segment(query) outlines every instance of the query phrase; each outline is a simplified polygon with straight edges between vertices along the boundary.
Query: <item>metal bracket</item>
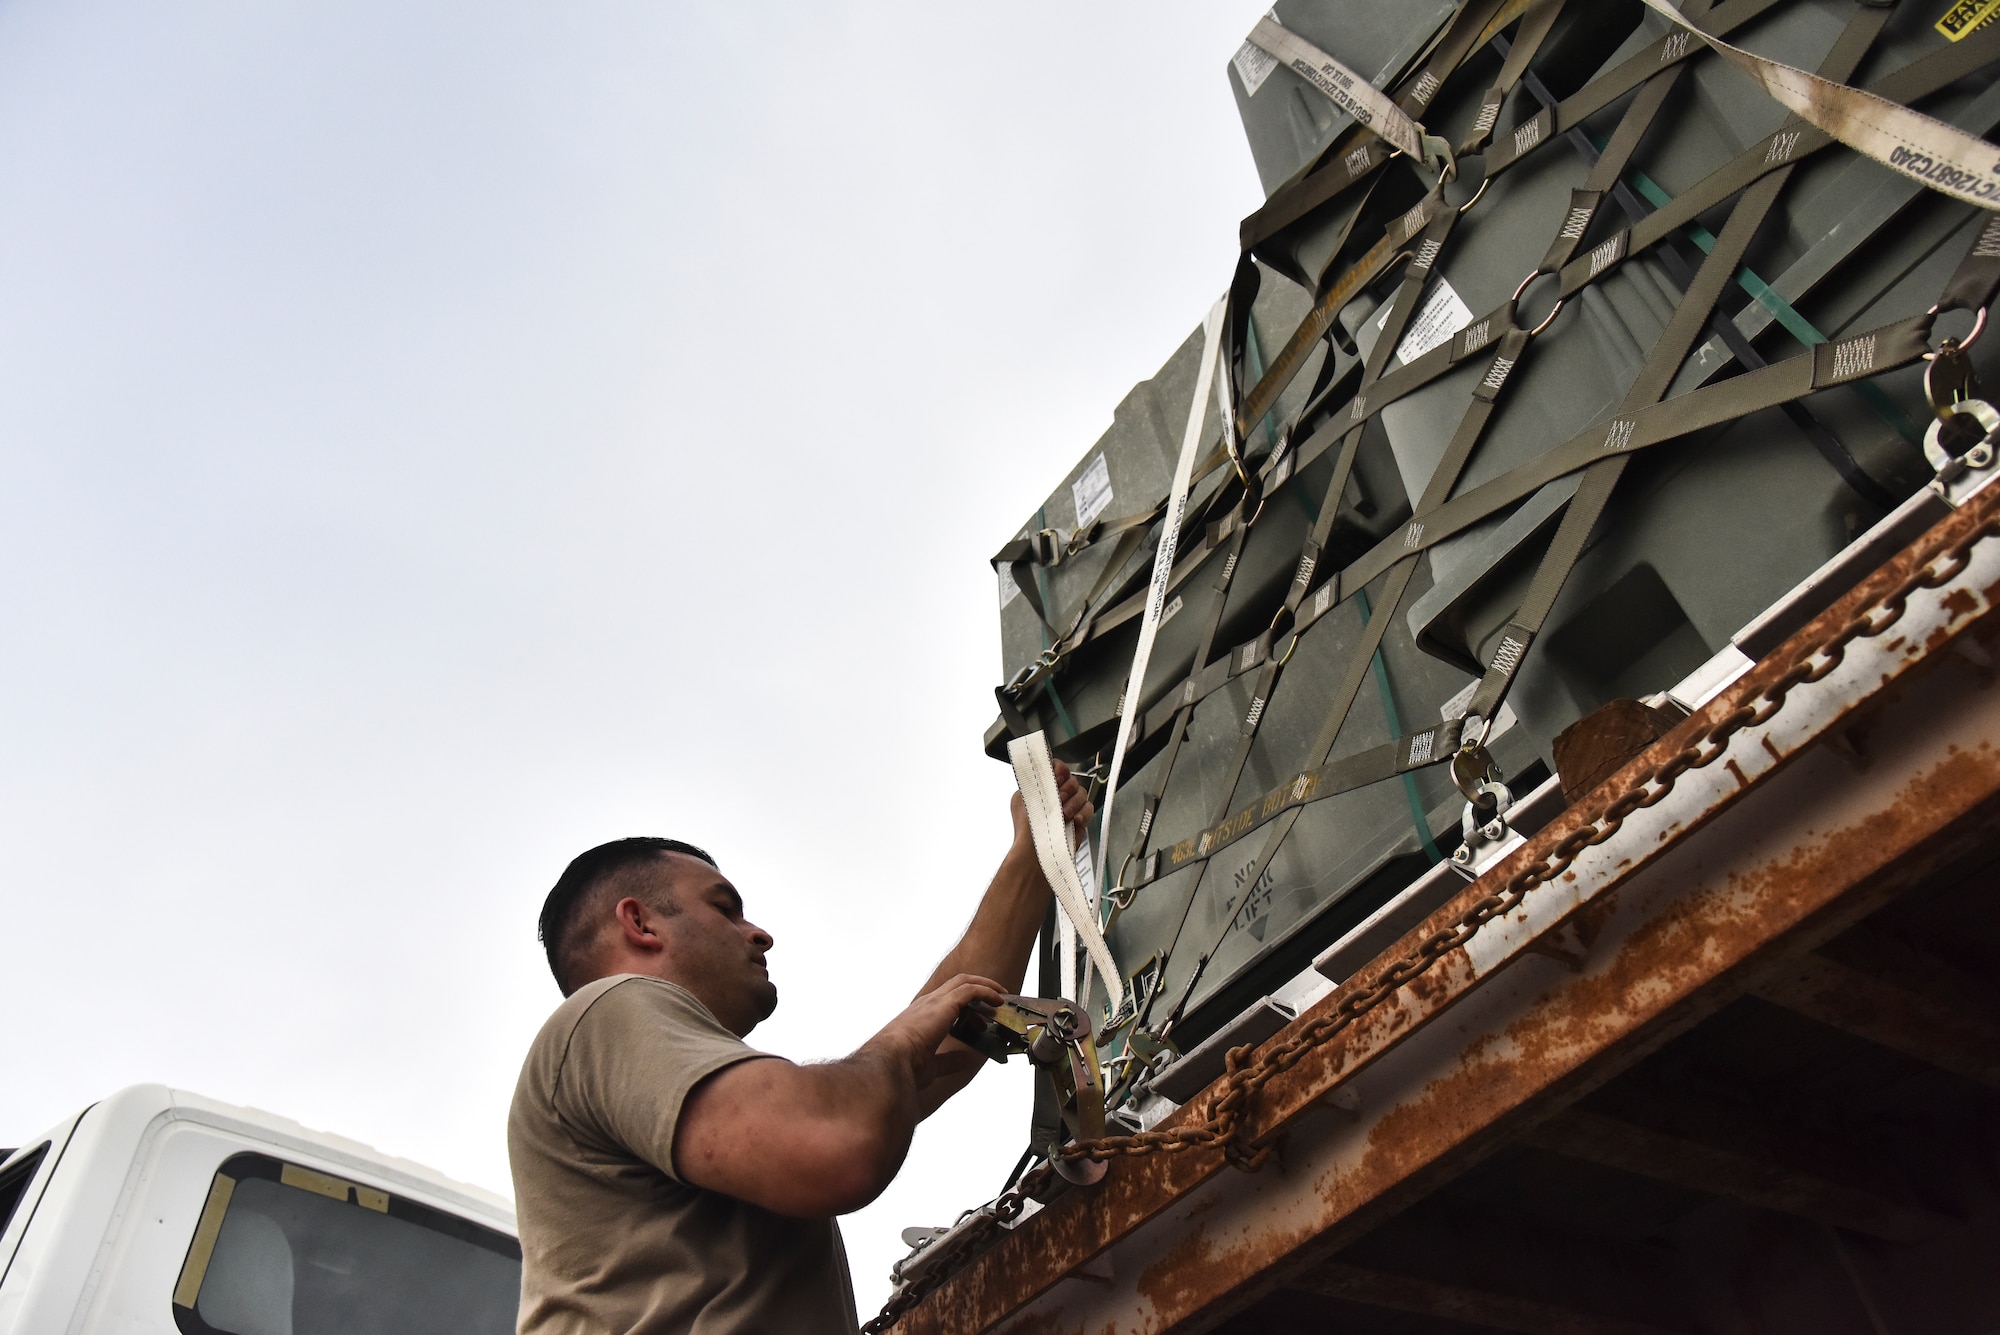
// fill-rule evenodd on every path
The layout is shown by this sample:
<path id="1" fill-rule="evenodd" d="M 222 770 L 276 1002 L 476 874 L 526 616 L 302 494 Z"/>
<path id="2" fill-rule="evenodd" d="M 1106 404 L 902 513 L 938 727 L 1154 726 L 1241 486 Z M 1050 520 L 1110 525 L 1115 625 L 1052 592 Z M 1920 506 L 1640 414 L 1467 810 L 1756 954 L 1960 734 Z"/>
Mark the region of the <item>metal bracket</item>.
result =
<path id="1" fill-rule="evenodd" d="M 1462 842 L 1450 857 L 1453 868 L 1468 880 L 1477 879 L 1485 870 L 1525 841 L 1524 836 L 1509 825 L 1505 816 L 1514 803 L 1512 792 L 1502 783 L 1490 779 L 1478 784 L 1478 795 L 1466 805 L 1462 818 Z"/>
<path id="2" fill-rule="evenodd" d="M 949 1034 L 991 1060 L 1004 1063 L 1014 1053 L 1026 1054 L 1031 1063 L 1049 1073 L 1057 1094 L 1064 1127 L 1072 1141 L 1101 1139 L 1105 1134 L 1105 1103 L 1101 1072 L 1088 1019 L 1079 1007 L 1066 999 L 1007 996 L 997 1007 L 970 1006 L 961 1011 Z M 1108 1168 L 1104 1161 L 1063 1159 L 1059 1144 L 1047 1147 L 1056 1171 L 1074 1184 L 1089 1185 L 1101 1179 Z"/>
<path id="3" fill-rule="evenodd" d="M 1924 447 L 1926 455 L 1937 473 L 1929 489 L 1957 509 L 1993 481 L 2000 473 L 1995 467 L 1996 457 L 1995 438 L 2000 435 L 2000 413 L 1982 399 L 1965 399 L 1941 408 L 1926 432 Z M 1970 417 L 1983 437 L 1961 454 L 1954 454 L 1944 441 L 1945 430 L 1960 416 Z"/>

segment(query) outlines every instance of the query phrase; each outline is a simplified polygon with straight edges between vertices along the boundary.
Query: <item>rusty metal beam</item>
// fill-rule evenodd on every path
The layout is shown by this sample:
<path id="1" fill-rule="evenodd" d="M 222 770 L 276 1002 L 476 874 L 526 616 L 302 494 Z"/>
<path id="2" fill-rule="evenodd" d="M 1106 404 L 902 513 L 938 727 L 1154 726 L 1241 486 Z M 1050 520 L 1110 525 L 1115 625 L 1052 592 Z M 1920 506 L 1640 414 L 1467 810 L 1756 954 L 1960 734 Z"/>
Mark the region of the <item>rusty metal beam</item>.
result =
<path id="1" fill-rule="evenodd" d="M 1820 953 L 1792 959 L 1750 989 L 1756 996 L 1831 1027 L 1989 1087 L 2000 1088 L 2000 1010 L 1965 995 L 1968 987 L 1944 988 L 1913 980 L 1887 979 Z"/>
<path id="2" fill-rule="evenodd" d="M 1686 1335 L 1646 1323 L 1576 1311 L 1569 1307 L 1418 1277 L 1392 1273 L 1333 1260 L 1291 1280 L 1287 1286 L 1354 1303 L 1460 1322 L 1485 1329 L 1534 1335 Z"/>
<path id="3" fill-rule="evenodd" d="M 1951 1224 L 1944 1216 L 1810 1173 L 1583 1110 L 1573 1108 L 1529 1132 L 1522 1142 L 1536 1148 L 1705 1194 L 1736 1200 L 1760 1209 L 1791 1215 L 1891 1241 L 1915 1241 Z"/>
<path id="4" fill-rule="evenodd" d="M 1224 1173 L 1221 1153 L 1205 1148 L 1113 1162 L 1101 1184 L 1054 1200 L 902 1318 L 903 1332 L 1204 1330 L 1355 1239 L 1523 1130 L 1733 999 L 1781 955 L 1817 947 L 1939 867 L 1992 839 L 2000 800 L 2000 699 L 1947 652 L 1961 635 L 1993 633 L 2000 588 L 2000 539 L 1985 539 L 1938 589 L 1910 589 L 1891 633 L 1855 639 L 1818 680 L 1797 684 L 1777 711 L 1727 736 L 1713 763 L 1686 771 L 1658 803 L 1633 810 L 1614 835 L 1579 850 L 1563 875 L 1536 885 L 1519 904 L 1262 1087 L 1246 1115 L 1253 1141 L 1280 1144 L 1280 1162 L 1255 1175 Z M 1272 1040 L 1274 1046 L 1377 980 L 1393 961 L 1452 924 L 1497 886 L 1602 819 L 1624 781 L 1702 739 L 1724 719 L 1747 717 L 1795 658 L 1868 612 L 1920 570 L 1942 571 L 1947 550 L 2000 514 L 2000 488 L 1991 488 L 1914 543 L 1674 731 Z M 1870 711 L 1867 765 L 1861 772 L 1816 743 Z M 1586 953 L 1574 972 L 1526 948 L 1575 922 Z M 1060 1283 L 1076 1267 L 1110 1248 L 1112 1284 Z M 1318 1101 L 1343 1084 L 1360 1099 L 1356 1116 L 1328 1113 Z M 1167 1124 L 1203 1119 L 1218 1091 L 1211 1088 Z"/>

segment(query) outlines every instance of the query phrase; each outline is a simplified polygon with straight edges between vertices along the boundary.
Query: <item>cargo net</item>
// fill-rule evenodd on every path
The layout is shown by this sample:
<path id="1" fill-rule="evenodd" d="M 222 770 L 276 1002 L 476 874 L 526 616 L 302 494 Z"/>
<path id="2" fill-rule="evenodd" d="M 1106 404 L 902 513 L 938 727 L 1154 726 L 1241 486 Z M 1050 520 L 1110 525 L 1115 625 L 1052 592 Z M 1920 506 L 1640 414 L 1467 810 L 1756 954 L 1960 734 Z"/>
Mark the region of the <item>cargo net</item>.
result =
<path id="1" fill-rule="evenodd" d="M 1693 622 L 1738 626 L 1915 491 L 1992 464 L 2000 417 L 1981 397 L 1972 358 L 2000 273 L 2000 158 L 1981 138 L 2000 123 L 2000 24 L 1974 24 L 1940 1 L 1666 0 L 1465 0 L 1370 101 L 1352 90 L 1368 81 L 1274 18 L 1261 21 L 1236 63 L 1238 100 L 1287 95 L 1272 69 L 1295 73 L 1295 98 L 1324 96 L 1331 133 L 1241 226 L 1241 259 L 1207 346 L 1194 339 L 1149 388 L 1201 424 L 1184 495 L 1152 468 L 1153 495 L 1119 515 L 1104 454 L 1079 470 L 1074 526 L 1037 525 L 997 554 L 1004 611 L 1041 640 L 1002 687 L 989 750 L 1040 730 L 1056 754 L 1108 782 L 1115 812 L 1096 853 L 1097 923 L 1130 981 L 1113 1015 L 1079 962 L 1059 975 L 1092 1023 L 1113 1118 L 1169 1064 L 1191 1001 L 1243 1002 L 1226 984 L 1268 953 L 1286 929 L 1253 930 L 1287 884 L 1322 914 L 1378 872 L 1398 877 L 1450 856 L 1467 869 L 1561 729 L 1609 699 L 1636 694 L 1671 712 L 1667 688 L 1709 655 Z M 1726 735 L 1777 710 L 1793 684 L 1828 672 L 1847 642 L 1893 623 L 1907 590 L 1810 653 L 1742 718 L 1597 803 L 1605 812 L 1541 865 L 1520 870 L 1450 929 L 1264 1053 L 1236 1047 L 1201 1121 L 1036 1146 L 1002 1196 L 929 1239 L 897 1268 L 897 1294 L 866 1330 L 884 1330 L 1030 1206 L 1093 1176 L 1076 1170 L 1118 1156 L 1217 1147 L 1246 1169 L 1263 1161 L 1237 1134 L 1256 1090 L 1468 938 L 1719 750 Z M 1622 619 L 1661 623 L 1665 606 L 1690 629 L 1614 653 Z M 1221 385 L 1214 409 L 1186 392 L 1204 355 Z M 1131 677 L 1136 646 L 1158 638 L 1150 669 Z M 1288 331 L 1265 363 L 1257 325 Z M 1678 543 L 1679 584 L 1659 573 Z"/>

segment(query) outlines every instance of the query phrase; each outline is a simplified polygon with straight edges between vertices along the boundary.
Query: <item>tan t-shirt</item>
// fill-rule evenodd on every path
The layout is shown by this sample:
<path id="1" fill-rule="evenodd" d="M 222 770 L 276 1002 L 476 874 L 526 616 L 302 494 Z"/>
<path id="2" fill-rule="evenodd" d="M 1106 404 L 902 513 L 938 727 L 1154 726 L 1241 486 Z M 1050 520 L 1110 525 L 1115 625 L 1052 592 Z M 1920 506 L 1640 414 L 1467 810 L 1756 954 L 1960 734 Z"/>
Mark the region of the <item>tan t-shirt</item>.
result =
<path id="1" fill-rule="evenodd" d="M 540 1031 L 525 1061 L 509 1115 L 508 1140 L 523 1258 L 520 1335 L 854 1335 L 858 1328 L 844 1249 L 834 1220 L 790 1218 L 677 1180 L 672 1159 L 674 1132 L 685 1096 L 701 1079 L 736 1062 L 763 1056 L 720 1025 L 689 991 L 661 979 L 623 975 L 594 981 L 565 1000 Z"/>

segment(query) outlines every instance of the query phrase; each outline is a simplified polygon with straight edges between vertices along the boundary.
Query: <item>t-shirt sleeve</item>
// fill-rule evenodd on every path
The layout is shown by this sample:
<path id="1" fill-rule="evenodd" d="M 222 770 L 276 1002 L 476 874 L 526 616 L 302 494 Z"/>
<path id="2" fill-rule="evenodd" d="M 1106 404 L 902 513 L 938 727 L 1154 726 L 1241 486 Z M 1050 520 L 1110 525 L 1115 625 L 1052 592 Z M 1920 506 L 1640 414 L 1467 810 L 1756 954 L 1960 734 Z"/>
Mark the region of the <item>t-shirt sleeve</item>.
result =
<path id="1" fill-rule="evenodd" d="M 598 997 L 576 1024 L 555 1080 L 554 1110 L 577 1131 L 620 1147 L 678 1181 L 672 1157 L 675 1130 L 686 1095 L 704 1078 L 740 1061 L 766 1057 L 725 1028 L 688 994 L 670 985 L 633 977 L 615 984 Z"/>

